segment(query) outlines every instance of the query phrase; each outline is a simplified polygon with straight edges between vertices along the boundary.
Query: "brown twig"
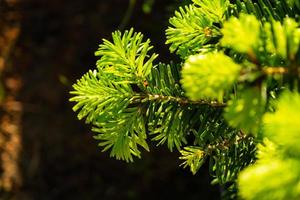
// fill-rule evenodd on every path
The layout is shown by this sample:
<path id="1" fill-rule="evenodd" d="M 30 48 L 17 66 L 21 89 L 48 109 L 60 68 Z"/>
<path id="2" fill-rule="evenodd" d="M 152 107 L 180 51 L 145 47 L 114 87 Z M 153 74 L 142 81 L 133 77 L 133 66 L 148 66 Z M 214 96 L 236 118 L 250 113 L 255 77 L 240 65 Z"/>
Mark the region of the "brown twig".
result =
<path id="1" fill-rule="evenodd" d="M 211 101 L 205 100 L 193 101 L 186 98 L 181 97 L 167 96 L 155 94 L 156 95 L 150 94 L 146 94 L 148 95 L 138 95 L 133 98 L 133 102 L 135 103 L 149 101 L 153 100 L 154 101 L 169 101 L 176 102 L 183 105 L 189 104 L 196 105 L 206 105 L 214 107 L 222 107 L 220 108 L 226 107 L 226 103 L 222 103 L 217 101 Z"/>

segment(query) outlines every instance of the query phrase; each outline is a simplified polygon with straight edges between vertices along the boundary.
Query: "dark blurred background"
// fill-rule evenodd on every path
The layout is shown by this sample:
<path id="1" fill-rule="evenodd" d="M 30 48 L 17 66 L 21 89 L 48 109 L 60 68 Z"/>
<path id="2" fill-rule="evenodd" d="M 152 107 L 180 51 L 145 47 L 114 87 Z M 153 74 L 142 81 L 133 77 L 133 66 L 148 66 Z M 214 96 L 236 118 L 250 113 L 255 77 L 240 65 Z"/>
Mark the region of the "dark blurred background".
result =
<path id="1" fill-rule="evenodd" d="M 141 32 L 152 41 L 156 52 L 160 54 L 159 60 L 168 62 L 176 57 L 169 54 L 168 47 L 164 45 L 165 41 L 164 31 L 168 25 L 168 18 L 173 15 L 174 11 L 183 1 L 180 0 L 0 0 L 0 74 L 1 78 L 0 95 L 0 199 L 42 200 L 65 199 L 101 199 L 105 200 L 174 199 L 219 199 L 219 187 L 210 185 L 211 179 L 206 165 L 194 177 L 190 172 L 179 167 L 180 162 L 176 152 L 170 153 L 165 146 L 159 147 L 151 146 L 151 152 L 144 152 L 142 159 L 129 164 L 109 157 L 109 153 L 102 153 L 95 140 L 89 126 L 76 119 L 76 115 L 72 110 L 72 104 L 68 100 L 72 83 L 87 71 L 95 66 L 96 58 L 94 53 L 103 38 L 110 39 L 112 31 L 132 27 Z"/>

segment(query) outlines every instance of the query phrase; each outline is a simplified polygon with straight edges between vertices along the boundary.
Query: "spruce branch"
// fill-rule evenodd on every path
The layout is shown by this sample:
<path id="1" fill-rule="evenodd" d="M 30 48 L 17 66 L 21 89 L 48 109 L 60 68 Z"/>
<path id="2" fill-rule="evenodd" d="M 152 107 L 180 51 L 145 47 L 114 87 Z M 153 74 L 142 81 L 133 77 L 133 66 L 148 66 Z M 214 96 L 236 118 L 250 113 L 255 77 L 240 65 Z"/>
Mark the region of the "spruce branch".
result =
<path id="1" fill-rule="evenodd" d="M 74 90 L 70 93 L 75 96 L 69 100 L 77 103 L 73 108 L 74 112 L 79 110 L 78 117 L 80 119 L 86 117 L 86 123 L 92 123 L 100 117 L 107 114 L 112 115 L 117 114 L 118 110 L 122 110 L 130 103 L 130 99 L 133 95 L 133 90 L 129 86 L 125 84 L 115 83 L 105 75 L 103 71 L 91 70 L 83 76 L 77 83 L 73 85 Z"/>
<path id="2" fill-rule="evenodd" d="M 266 0 L 258 0 L 260 1 L 250 0 L 245 1 L 243 0 L 236 0 L 235 5 L 230 7 L 229 11 L 226 15 L 231 16 L 233 15 L 238 17 L 239 13 L 243 13 L 250 14 L 256 16 L 257 19 L 261 19 L 261 21 L 270 21 L 274 20 L 283 21 L 281 20 L 287 17 L 287 16 L 293 18 L 298 18 L 299 20 L 299 15 L 296 14 L 299 13 L 300 9 L 299 3 L 297 1 L 291 0 L 274 1 Z"/>
<path id="3" fill-rule="evenodd" d="M 95 52 L 95 55 L 100 57 L 96 64 L 98 69 L 105 71 L 105 73 L 110 74 L 114 77 L 118 77 L 122 81 L 133 83 L 139 82 L 139 81 L 144 79 L 150 72 L 153 65 L 152 64 L 157 56 L 157 54 L 148 55 L 148 52 L 153 48 L 150 44 L 150 40 L 149 39 L 143 42 L 143 36 L 141 33 L 137 33 L 132 29 L 128 30 L 130 31 L 125 31 L 123 35 L 120 31 L 113 32 L 112 36 L 113 42 L 104 39 L 102 44 L 99 47 L 98 51 Z"/>
<path id="4" fill-rule="evenodd" d="M 170 26 L 166 31 L 167 39 L 171 52 L 175 52 L 183 59 L 180 64 L 154 64 L 157 55 L 148 53 L 152 50 L 149 39 L 144 41 L 142 33 L 135 33 L 132 29 L 123 33 L 117 31 L 112 34 L 112 42 L 104 40 L 96 54 L 99 58 L 96 70 L 90 71 L 74 84 L 73 96 L 70 100 L 76 103 L 73 109 L 78 112 L 79 119 L 86 118 L 86 122 L 91 124 L 98 140 L 104 151 L 111 150 L 110 156 L 129 162 L 141 157 L 142 149 L 149 150 L 146 140 L 150 137 L 157 145 L 166 144 L 171 151 L 177 149 L 181 153 L 182 167 L 189 167 L 193 174 L 197 172 L 206 159 L 209 163 L 210 174 L 215 178 L 213 182 L 221 184 L 233 199 L 237 177 L 241 170 L 256 161 L 255 153 L 257 144 L 263 141 L 263 137 L 267 137 L 270 142 L 259 146 L 258 162 L 242 172 L 238 180 L 242 197 L 246 199 L 270 199 L 270 192 L 280 199 L 298 199 L 300 195 L 295 189 L 300 172 L 291 168 L 299 168 L 299 142 L 297 121 L 299 117 L 297 111 L 300 104 L 298 91 L 300 83 L 299 79 L 300 45 L 299 2 L 291 0 L 278 1 L 262 0 L 239 0 L 235 1 L 223 0 L 194 0 L 191 5 L 179 9 L 170 20 Z M 276 184 L 265 183 L 266 188 L 255 187 L 258 181 L 264 182 L 265 178 L 275 180 Z M 284 170 L 290 170 L 291 174 L 281 182 L 280 174 Z M 275 162 L 271 165 L 266 165 L 273 155 Z M 256 183 L 249 187 L 251 192 L 246 191 L 248 182 Z M 281 93 L 289 88 L 294 91 Z M 286 186 L 292 190 L 283 190 Z M 276 104 L 277 96 L 281 96 Z"/>
<path id="5" fill-rule="evenodd" d="M 169 19 L 171 26 L 166 30 L 166 34 L 167 38 L 166 44 L 171 44 L 170 49 L 171 52 L 175 52 L 183 58 L 187 58 L 186 57 L 200 51 L 204 45 L 216 38 L 220 37 L 219 28 L 214 25 L 214 20 L 208 16 L 203 15 L 202 9 L 194 5 L 190 5 L 183 8 L 181 6 L 178 11 L 175 12 L 175 16 Z"/>
<path id="6" fill-rule="evenodd" d="M 298 120 L 300 116 L 299 112 L 300 106 L 300 97 L 299 93 L 294 93 L 285 91 L 280 97 L 276 105 L 276 113 L 268 113 L 263 117 L 265 134 L 269 139 L 277 144 L 283 145 L 286 148 L 290 148 L 290 151 L 296 154 L 300 155 L 300 151 L 299 144 L 300 138 L 298 135 L 300 131 L 299 124 L 299 120 Z M 286 132 L 290 133 L 287 136 Z"/>
<path id="7" fill-rule="evenodd" d="M 221 30 L 223 36 L 221 40 L 221 44 L 222 46 L 231 48 L 240 53 L 246 54 L 253 63 L 263 66 L 271 66 L 282 65 L 282 63 L 289 65 L 290 61 L 297 59 L 296 55 L 299 50 L 300 38 L 300 31 L 299 24 L 294 20 L 290 18 L 284 18 L 282 23 L 279 21 L 266 22 L 261 24 L 253 15 L 248 15 L 242 14 L 238 17 L 232 17 L 224 23 L 224 26 Z"/>
<path id="8" fill-rule="evenodd" d="M 242 14 L 238 17 L 240 18 L 232 17 L 227 21 L 224 23 L 224 27 L 221 30 L 223 36 L 221 40 L 221 44 L 226 47 L 229 47 L 237 51 L 242 53 L 246 53 L 250 54 L 251 57 L 253 53 L 253 48 L 258 44 L 259 38 L 259 34 L 260 26 L 259 22 L 254 15 L 248 15 Z"/>
<path id="9" fill-rule="evenodd" d="M 299 198 L 300 194 L 296 188 L 299 181 L 300 173 L 299 169 L 300 163 L 298 159 L 289 158 L 291 157 L 285 155 L 280 146 L 279 146 L 266 138 L 263 141 L 263 143 L 258 145 L 257 157 L 258 159 L 256 163 L 242 171 L 238 179 L 238 184 L 240 191 L 240 196 L 246 199 L 291 199 L 295 200 Z M 263 184 L 263 187 L 257 187 L 257 183 Z"/>
<path id="10" fill-rule="evenodd" d="M 200 147 L 188 146 L 189 147 L 184 147 L 184 149 L 180 151 L 180 152 L 182 156 L 178 158 L 185 161 L 180 165 L 184 168 L 188 167 L 189 166 L 192 173 L 195 174 L 197 174 L 196 173 L 202 165 L 204 161 L 204 154 Z"/>
<path id="11" fill-rule="evenodd" d="M 98 133 L 100 133 L 93 138 L 100 140 L 99 145 L 103 147 L 103 152 L 111 148 L 111 152 L 110 155 L 119 159 L 132 162 L 133 160 L 133 156 L 140 157 L 141 152 L 138 147 L 139 146 L 143 147 L 145 150 L 149 151 L 148 145 L 146 141 L 147 136 L 146 133 L 145 125 L 140 108 L 137 107 L 127 108 L 121 112 L 116 116 L 112 116 L 100 119 L 94 122 L 94 126 L 93 131 Z"/>
<path id="12" fill-rule="evenodd" d="M 229 8 L 230 4 L 229 0 L 193 0 L 193 2 L 201 8 L 202 14 L 208 16 L 214 20 L 212 21 L 218 22 L 222 22 L 224 18 L 224 15 L 228 8 Z"/>
<path id="13" fill-rule="evenodd" d="M 226 103 L 221 103 L 217 101 L 202 100 L 196 101 L 189 100 L 188 98 L 171 96 L 167 96 L 156 94 L 143 94 L 141 95 L 135 95 L 131 100 L 132 103 L 138 103 L 142 102 L 142 103 L 155 101 L 158 102 L 173 102 L 177 103 L 181 105 L 192 105 L 199 106 L 206 105 L 211 107 L 215 107 L 222 108 L 226 107 Z"/>
<path id="14" fill-rule="evenodd" d="M 130 86 L 131 85 L 113 82 L 102 70 L 98 69 L 98 70 L 90 71 L 85 75 L 73 86 L 75 90 L 70 94 L 76 95 L 69 100 L 77 103 L 73 108 L 75 112 L 79 110 L 78 117 L 80 119 L 86 117 L 86 122 L 91 124 L 95 127 L 91 130 L 100 133 L 94 138 L 102 140 L 99 145 L 104 147 L 104 151 L 110 148 L 112 149 L 111 156 L 128 161 L 133 161 L 132 155 L 140 157 L 140 152 L 138 148 L 138 145 L 143 147 L 144 149 L 149 150 L 146 142 L 146 136 L 145 125 L 138 107 L 129 107 L 131 100 L 134 96 L 134 92 Z"/>
<path id="15" fill-rule="evenodd" d="M 261 96 L 261 91 L 256 88 L 252 88 L 241 92 L 241 97 L 234 99 L 230 100 L 225 110 L 224 116 L 230 125 L 241 130 L 246 133 L 252 133 L 253 135 L 257 135 L 261 126 L 262 121 L 262 117 L 264 113 L 265 103 Z M 249 119 L 253 119 L 250 122 Z"/>
<path id="16" fill-rule="evenodd" d="M 133 156 L 140 157 L 140 151 L 138 145 L 149 151 L 146 141 L 147 136 L 146 133 L 145 124 L 141 110 L 139 106 L 131 103 L 136 93 L 131 85 L 141 82 L 151 72 L 153 60 L 158 56 L 155 54 L 149 57 L 146 53 L 153 48 L 150 45 L 150 40 L 143 42 L 143 35 L 140 33 L 134 33 L 132 28 L 130 31 L 125 31 L 123 35 L 118 31 L 112 34 L 113 42 L 104 40 L 96 54 L 97 56 L 101 56 L 97 63 L 97 70 L 90 71 L 74 84 L 74 90 L 70 93 L 76 95 L 69 100 L 77 103 L 73 108 L 75 112 L 79 110 L 78 117 L 80 119 L 86 117 L 86 122 L 90 123 L 94 126 L 93 131 L 100 133 L 94 137 L 102 141 L 98 144 L 104 147 L 103 151 L 111 149 L 111 156 L 127 161 L 133 161 Z"/>
<path id="17" fill-rule="evenodd" d="M 252 136 L 248 136 L 242 132 L 237 132 L 231 129 L 223 129 L 228 135 L 224 136 L 225 134 L 223 133 L 223 137 L 217 139 L 207 144 L 200 144 L 200 146 L 189 146 L 185 147 L 180 151 L 181 155 L 179 158 L 184 162 L 180 165 L 184 167 L 184 168 L 189 167 L 192 173 L 195 174 L 206 160 L 210 157 L 213 159 L 209 159 L 211 172 L 215 177 L 214 182 L 224 184 L 235 180 L 238 174 L 243 168 L 249 164 L 254 162 L 254 159 L 247 159 L 252 157 L 255 152 L 255 144 Z"/>
<path id="18" fill-rule="evenodd" d="M 188 97 L 193 100 L 206 99 L 216 99 L 220 102 L 223 102 L 223 96 L 226 91 L 230 90 L 237 79 L 241 69 L 241 66 L 237 64 L 229 57 L 222 53 L 210 53 L 208 54 L 201 54 L 189 57 L 184 65 L 182 72 L 182 82 L 183 86 L 187 93 Z"/>

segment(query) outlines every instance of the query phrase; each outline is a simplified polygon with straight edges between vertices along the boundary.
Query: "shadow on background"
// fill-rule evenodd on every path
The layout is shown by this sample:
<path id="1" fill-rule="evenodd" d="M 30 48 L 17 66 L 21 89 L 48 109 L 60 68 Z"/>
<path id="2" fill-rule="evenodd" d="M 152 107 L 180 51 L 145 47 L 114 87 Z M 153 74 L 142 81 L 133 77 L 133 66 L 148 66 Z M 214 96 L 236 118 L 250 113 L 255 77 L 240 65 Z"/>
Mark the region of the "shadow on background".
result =
<path id="1" fill-rule="evenodd" d="M 116 30 L 122 21 L 127 9 L 128 1 L 122 0 L 5 0 L 0 0 L 1 21 L 0 34 L 0 66 L 2 83 L 0 152 L 1 156 L 1 199 L 36 199 L 40 200 L 55 199 L 102 199 L 107 200 L 130 199 L 219 199 L 218 188 L 211 186 L 206 165 L 196 176 L 192 176 L 190 172 L 179 168 L 178 154 L 170 153 L 165 146 L 157 148 L 153 146 L 150 153 L 144 152 L 142 160 L 129 164 L 109 158 L 109 154 L 101 152 L 92 136 L 89 126 L 77 120 L 76 114 L 71 111 L 72 104 L 68 102 L 71 84 L 88 70 L 93 68 L 97 58 L 93 55 L 102 38 L 110 38 L 112 31 Z M 146 14 L 142 9 L 144 1 L 137 1 L 127 27 L 133 27 L 151 39 L 156 51 L 160 54 L 159 61 L 169 61 L 171 57 L 165 44 L 164 30 L 166 30 L 168 17 L 173 14 L 172 8 L 176 8 L 175 0 L 157 0 L 153 2 L 152 12 Z"/>

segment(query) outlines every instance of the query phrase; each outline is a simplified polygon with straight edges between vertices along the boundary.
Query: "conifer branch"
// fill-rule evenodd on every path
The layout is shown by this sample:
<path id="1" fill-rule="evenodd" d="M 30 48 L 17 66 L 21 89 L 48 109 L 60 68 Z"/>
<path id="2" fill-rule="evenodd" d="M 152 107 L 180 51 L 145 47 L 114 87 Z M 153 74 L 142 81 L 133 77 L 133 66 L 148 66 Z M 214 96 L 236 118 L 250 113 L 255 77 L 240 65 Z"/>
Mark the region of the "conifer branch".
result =
<path id="1" fill-rule="evenodd" d="M 203 105 L 207 105 L 213 107 L 217 107 L 222 108 L 226 107 L 226 103 L 220 103 L 222 102 L 204 100 L 194 101 L 190 100 L 187 98 L 180 97 L 168 96 L 156 94 L 145 94 L 147 95 L 140 94 L 142 95 L 137 95 L 132 98 L 132 103 L 146 102 L 150 101 L 167 102 L 165 101 L 175 102 L 182 105 L 187 105 L 187 104 L 199 106 Z"/>
<path id="2" fill-rule="evenodd" d="M 231 186 L 227 188 L 230 200 L 236 196 L 237 179 L 242 197 L 248 200 L 257 199 L 273 199 L 269 194 L 274 193 L 278 199 L 299 199 L 300 193 L 294 186 L 298 184 L 300 175 L 299 146 L 299 118 L 300 100 L 299 96 L 300 52 L 300 26 L 299 22 L 300 2 L 292 0 L 275 1 L 263 0 L 232 1 L 226 0 L 193 0 L 191 4 L 178 10 L 170 20 L 170 27 L 166 30 L 167 44 L 170 44 L 170 51 L 178 54 L 182 60 L 179 64 L 153 64 L 158 55 L 150 52 L 152 48 L 148 39 L 144 41 L 142 33 L 134 33 L 133 29 L 123 32 L 115 31 L 112 36 L 112 41 L 104 40 L 95 55 L 100 57 L 96 64 L 98 69 L 89 72 L 74 84 L 73 96 L 70 100 L 75 102 L 74 111 L 78 111 L 78 119 L 86 118 L 86 122 L 92 124 L 98 140 L 104 151 L 110 149 L 113 157 L 130 162 L 136 157 L 141 158 L 141 149 L 150 150 L 146 141 L 149 137 L 158 144 L 166 144 L 170 150 L 176 149 L 181 152 L 182 167 L 189 167 L 194 175 L 205 161 L 209 160 L 210 172 L 214 178 L 214 183 Z M 265 183 L 268 189 L 257 187 L 256 183 L 264 181 L 265 177 L 274 179 L 277 184 Z M 291 175 L 282 182 L 275 177 L 292 168 Z M 259 146 L 258 162 L 238 176 L 241 170 L 255 162 L 256 145 Z M 263 137 L 268 138 L 271 142 L 266 142 L 264 147 L 258 145 Z M 275 165 L 266 165 L 274 154 Z M 249 181 L 254 183 L 249 193 L 247 185 Z M 283 190 L 287 186 L 292 190 Z"/>
<path id="3" fill-rule="evenodd" d="M 246 134 L 241 131 L 238 132 L 240 133 L 236 135 L 234 139 L 225 139 L 221 141 L 211 144 L 209 144 L 205 147 L 203 149 L 204 154 L 208 156 L 212 155 L 215 152 L 219 150 L 227 150 L 234 146 L 234 145 L 238 145 L 248 140 L 252 140 L 253 138 L 253 137 Z"/>

